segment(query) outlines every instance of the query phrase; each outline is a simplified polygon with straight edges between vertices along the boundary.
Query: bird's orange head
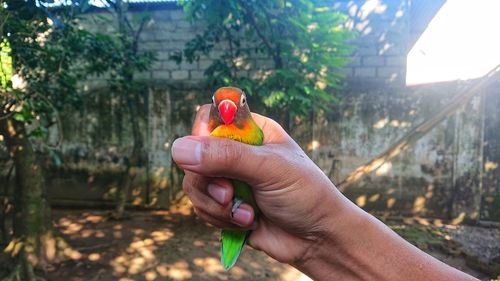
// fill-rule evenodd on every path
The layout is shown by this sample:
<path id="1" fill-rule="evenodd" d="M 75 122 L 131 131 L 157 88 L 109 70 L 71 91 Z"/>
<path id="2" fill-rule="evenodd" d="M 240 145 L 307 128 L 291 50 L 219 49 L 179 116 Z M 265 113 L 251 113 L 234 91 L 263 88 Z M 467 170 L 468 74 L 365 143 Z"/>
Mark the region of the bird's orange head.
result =
<path id="1" fill-rule="evenodd" d="M 222 87 L 217 90 L 213 96 L 212 101 L 213 102 L 211 110 L 210 119 L 215 124 L 211 124 L 213 128 L 223 124 L 227 125 L 234 124 L 239 127 L 240 123 L 251 117 L 249 108 L 248 107 L 245 93 L 241 89 L 233 87 Z"/>

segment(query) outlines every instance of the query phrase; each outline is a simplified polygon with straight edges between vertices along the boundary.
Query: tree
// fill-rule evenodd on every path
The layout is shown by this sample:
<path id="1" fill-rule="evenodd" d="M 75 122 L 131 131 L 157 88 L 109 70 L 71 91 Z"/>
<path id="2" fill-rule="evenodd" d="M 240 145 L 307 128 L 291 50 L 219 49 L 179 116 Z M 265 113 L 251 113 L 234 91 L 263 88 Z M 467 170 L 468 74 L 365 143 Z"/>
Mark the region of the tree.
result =
<path id="1" fill-rule="evenodd" d="M 205 27 L 203 32 L 187 43 L 183 51 L 176 54 L 171 58 L 180 62 L 184 59 L 190 62 L 198 60 L 204 55 L 208 55 L 216 49 L 222 47 L 222 55 L 214 60 L 205 72 L 210 86 L 214 88 L 223 85 L 239 86 L 263 104 L 271 114 L 278 111 L 278 120 L 288 130 L 291 117 L 308 117 L 313 107 L 319 110 L 328 108 L 329 103 L 337 99 L 331 92 L 339 86 L 342 76 L 340 69 L 346 65 L 351 48 L 346 42 L 355 35 L 344 27 L 347 17 L 329 7 L 328 2 L 300 0 L 253 0 L 249 1 L 239 0 L 226 1 L 212 0 L 187 0 L 181 2 L 191 21 Z"/>
<path id="2" fill-rule="evenodd" d="M 121 0 L 106 0 L 106 9 L 114 20 L 111 20 L 101 17 L 94 19 L 98 22 L 110 25 L 115 27 L 114 37 L 116 45 L 119 46 L 116 56 L 120 59 L 116 59 L 113 64 L 108 81 L 112 93 L 127 111 L 132 131 L 133 143 L 131 152 L 129 156 L 125 161 L 125 169 L 121 178 L 119 191 L 117 191 L 115 211 L 112 218 L 119 219 L 123 218 L 129 192 L 134 179 L 138 171 L 146 162 L 144 150 L 144 138 L 139 126 L 140 110 L 140 106 L 145 102 L 143 83 L 134 80 L 134 75 L 138 72 L 146 71 L 150 69 L 155 59 L 155 53 L 148 51 L 139 51 L 139 39 L 145 25 L 150 21 L 150 17 L 148 13 L 136 13 L 135 15 L 127 14 L 128 8 L 128 2 Z"/>
<path id="3" fill-rule="evenodd" d="M 43 268 L 49 263 L 79 255 L 54 233 L 50 216 L 50 207 L 46 196 L 43 170 L 31 141 L 38 140 L 41 144 L 49 126 L 57 123 L 55 115 L 57 111 L 66 107 L 81 104 L 81 94 L 77 83 L 89 75 L 104 73 L 113 57 L 115 47 L 109 37 L 92 33 L 81 29 L 75 17 L 78 9 L 84 7 L 84 1 L 76 1 L 70 5 L 58 9 L 56 16 L 44 6 L 45 2 L 32 0 L 25 1 L 7 0 L 0 0 L 0 52 L 1 56 L 0 81 L 0 131 L 8 151 L 14 162 L 16 178 L 16 188 L 14 192 L 14 216 L 13 237 L 4 252 L 15 258 L 14 268 L 8 279 L 15 280 L 35 280 L 34 268 Z M 52 150 L 56 165 L 60 161 Z"/>

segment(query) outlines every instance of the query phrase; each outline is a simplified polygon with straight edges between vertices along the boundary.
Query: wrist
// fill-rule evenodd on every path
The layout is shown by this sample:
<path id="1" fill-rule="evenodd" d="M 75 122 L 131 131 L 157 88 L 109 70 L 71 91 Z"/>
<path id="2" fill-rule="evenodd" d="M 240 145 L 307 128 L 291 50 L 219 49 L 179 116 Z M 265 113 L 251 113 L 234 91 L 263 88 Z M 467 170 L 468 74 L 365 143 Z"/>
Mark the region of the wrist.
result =
<path id="1" fill-rule="evenodd" d="M 369 215 L 354 205 L 335 188 L 330 197 L 324 205 L 328 206 L 328 213 L 321 223 L 322 227 L 315 242 L 308 250 L 302 259 L 292 265 L 307 275 L 315 280 L 347 280 L 364 279 L 362 275 L 368 270 L 360 261 L 357 252 L 353 251 L 358 241 L 354 237 L 356 233 L 365 228 L 370 222 Z"/>
<path id="2" fill-rule="evenodd" d="M 303 259 L 292 265 L 315 280 L 330 280 L 334 279 L 343 280 L 475 280 L 474 278 L 443 263 L 423 252 L 404 240 L 384 224 L 355 205 L 336 190 L 337 205 L 325 221 L 327 226 L 321 236 L 308 250 Z"/>

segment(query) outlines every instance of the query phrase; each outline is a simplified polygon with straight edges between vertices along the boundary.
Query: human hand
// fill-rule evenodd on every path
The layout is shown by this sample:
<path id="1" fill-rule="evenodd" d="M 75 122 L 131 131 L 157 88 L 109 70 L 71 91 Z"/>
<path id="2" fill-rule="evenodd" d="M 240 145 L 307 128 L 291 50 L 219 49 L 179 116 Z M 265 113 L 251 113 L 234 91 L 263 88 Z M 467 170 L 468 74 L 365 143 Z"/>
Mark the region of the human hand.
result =
<path id="1" fill-rule="evenodd" d="M 316 280 L 405 280 L 477 280 L 472 277 L 444 264 L 408 243 L 385 225 L 356 206 L 340 193 L 326 176 L 304 153 L 277 123 L 270 119 L 254 113 L 254 119 L 264 132 L 264 145 L 252 146 L 227 139 L 210 137 L 207 126 L 210 106 L 206 105 L 200 109 L 195 120 L 192 136 L 177 139 L 172 145 L 172 155 L 177 164 L 186 171 L 182 188 L 190 198 L 198 215 L 216 227 L 253 229 L 247 243 L 282 262 L 289 263 Z M 242 203 L 232 218 L 231 213 L 233 189 L 228 178 L 241 180 L 251 185 L 260 212 L 254 225 L 254 211 L 250 205 Z"/>
<path id="2" fill-rule="evenodd" d="M 342 204 L 338 204 L 341 196 L 329 179 L 305 154 L 291 138 L 275 121 L 257 114 L 253 114 L 254 119 L 264 132 L 264 144 L 260 146 L 253 146 L 222 138 L 209 137 L 207 125 L 209 115 L 210 105 L 204 105 L 198 112 L 193 129 L 193 135 L 175 140 L 172 149 L 173 160 L 186 172 L 183 183 L 184 190 L 193 203 L 196 213 L 206 221 L 219 228 L 234 228 L 253 229 L 247 241 L 249 245 L 266 253 L 279 261 L 293 264 L 307 258 L 307 252 L 324 237 L 331 227 L 331 213 L 339 212 Z M 254 211 L 250 205 L 242 204 L 232 218 L 231 213 L 233 190 L 228 179 L 237 179 L 246 182 L 253 187 L 254 196 L 260 211 L 257 217 L 257 223 L 253 225 Z"/>

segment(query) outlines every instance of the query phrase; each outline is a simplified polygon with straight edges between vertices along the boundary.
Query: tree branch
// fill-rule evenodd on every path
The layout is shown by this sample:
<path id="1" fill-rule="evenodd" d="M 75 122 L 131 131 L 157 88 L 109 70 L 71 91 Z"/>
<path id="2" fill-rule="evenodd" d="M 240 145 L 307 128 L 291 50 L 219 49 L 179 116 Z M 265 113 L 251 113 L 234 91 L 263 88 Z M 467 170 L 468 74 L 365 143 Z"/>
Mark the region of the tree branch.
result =
<path id="1" fill-rule="evenodd" d="M 234 61 L 234 55 L 233 46 L 232 37 L 228 28 L 224 27 L 224 31 L 225 30 L 227 34 L 227 38 L 229 42 L 229 48 L 231 64 L 232 68 L 233 68 L 232 71 L 236 72 L 237 67 Z M 236 76 L 236 74 L 233 75 L 233 73 L 231 73 L 232 76 Z"/>
<path id="2" fill-rule="evenodd" d="M 0 25 L 0 34 L 3 34 L 3 30 L 4 26 L 7 22 L 10 16 L 10 12 L 9 14 L 8 12 L 4 19 Z"/>
<path id="3" fill-rule="evenodd" d="M 260 28 L 257 24 L 255 17 L 251 10 L 247 5 L 246 1 L 245 0 L 242 0 L 238 1 L 243 8 L 246 16 L 248 17 L 252 26 L 255 30 L 258 36 L 267 48 L 271 56 L 276 60 L 277 58 L 275 51 L 268 39 L 265 37 Z"/>
<path id="4" fill-rule="evenodd" d="M 142 18 L 141 22 L 137 30 L 134 35 L 133 44 L 133 49 L 134 53 L 137 53 L 138 49 L 138 43 L 140 35 L 141 34 L 144 27 L 147 21 L 147 19 L 146 18 Z"/>
<path id="5" fill-rule="evenodd" d="M 135 34 L 135 32 L 132 25 L 128 19 L 124 11 L 121 12 L 124 13 L 123 18 L 123 20 L 126 24 L 128 28 L 131 35 L 134 36 Z"/>

